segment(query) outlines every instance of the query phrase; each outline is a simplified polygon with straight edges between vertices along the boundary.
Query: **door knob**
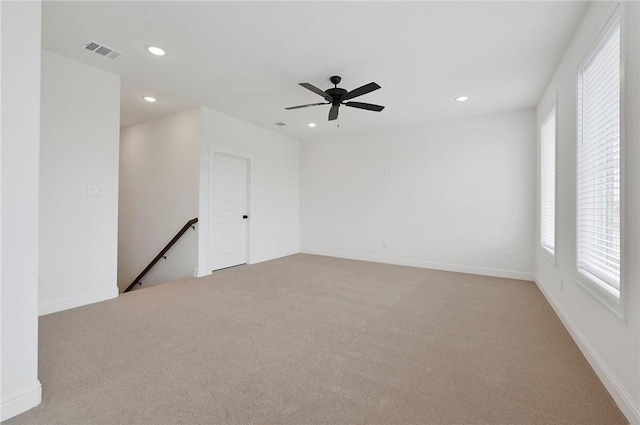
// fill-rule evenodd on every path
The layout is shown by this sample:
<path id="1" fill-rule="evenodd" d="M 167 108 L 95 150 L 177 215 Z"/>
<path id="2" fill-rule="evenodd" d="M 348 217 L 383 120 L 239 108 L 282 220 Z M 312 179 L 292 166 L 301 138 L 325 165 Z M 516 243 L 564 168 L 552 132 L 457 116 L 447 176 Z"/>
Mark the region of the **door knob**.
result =
<path id="1" fill-rule="evenodd" d="M 242 217 L 243 219 L 247 219 L 248 217 L 248 215 L 243 215 Z"/>

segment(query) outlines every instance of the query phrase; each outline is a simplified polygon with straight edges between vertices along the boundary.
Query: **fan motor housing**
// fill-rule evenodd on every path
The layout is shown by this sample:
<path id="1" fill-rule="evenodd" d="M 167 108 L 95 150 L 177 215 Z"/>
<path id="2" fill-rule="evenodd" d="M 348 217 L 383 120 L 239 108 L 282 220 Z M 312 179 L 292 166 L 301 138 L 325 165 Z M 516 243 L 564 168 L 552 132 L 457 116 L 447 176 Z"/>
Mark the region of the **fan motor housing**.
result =
<path id="1" fill-rule="evenodd" d="M 340 104 L 343 97 L 345 97 L 348 92 L 346 89 L 340 88 L 330 88 L 325 91 L 326 94 L 330 96 L 333 100 L 332 104 L 337 105 L 335 104 Z"/>

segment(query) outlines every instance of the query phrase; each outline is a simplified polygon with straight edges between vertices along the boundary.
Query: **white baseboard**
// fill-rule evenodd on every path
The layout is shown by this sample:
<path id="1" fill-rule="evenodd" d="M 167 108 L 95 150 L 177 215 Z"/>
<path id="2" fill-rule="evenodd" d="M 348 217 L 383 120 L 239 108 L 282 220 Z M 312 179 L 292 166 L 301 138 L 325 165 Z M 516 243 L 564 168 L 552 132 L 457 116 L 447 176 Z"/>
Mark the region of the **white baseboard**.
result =
<path id="1" fill-rule="evenodd" d="M 640 424 L 640 407 L 626 389 L 617 378 L 588 340 L 561 306 L 551 292 L 546 289 L 539 276 L 536 276 L 535 281 L 537 286 L 545 297 L 569 333 L 616 403 L 627 419 L 632 425 L 636 425 Z"/>
<path id="2" fill-rule="evenodd" d="M 213 272 L 211 271 L 213 270 L 196 268 L 196 273 L 195 277 L 201 277 L 209 275 Z"/>
<path id="3" fill-rule="evenodd" d="M 247 264 L 256 264 L 267 261 L 274 260 L 280 258 L 286 257 L 291 255 L 298 254 L 301 252 L 299 249 L 293 249 L 295 250 L 285 251 L 278 254 L 274 255 L 259 257 L 255 257 L 251 258 L 249 263 Z"/>
<path id="4" fill-rule="evenodd" d="M 94 303 L 111 299 L 118 297 L 119 293 L 118 287 L 114 287 L 113 289 L 89 294 L 69 299 L 56 301 L 52 303 L 42 304 L 39 307 L 39 316 L 45 315 L 78 307 Z"/>
<path id="5" fill-rule="evenodd" d="M 2 401 L 0 412 L 0 421 L 4 421 L 26 411 L 35 407 L 41 403 L 42 399 L 42 387 L 39 381 L 36 381 L 36 385 L 32 388 L 10 399 Z"/>
<path id="6" fill-rule="evenodd" d="M 294 250 L 288 251 L 273 256 L 259 257 L 255 257 L 249 258 L 247 264 L 255 264 L 280 258 L 300 253 L 299 248 Z M 210 275 L 214 271 L 210 268 L 206 269 L 197 268 L 196 271 L 196 277 L 201 277 Z"/>
<path id="7" fill-rule="evenodd" d="M 529 272 L 516 271 L 449 264 L 419 260 L 377 256 L 374 255 L 310 249 L 305 248 L 300 252 L 307 254 L 319 255 L 358 260 L 423 268 L 438 270 L 503 278 L 532 281 L 534 280 L 534 274 Z"/>

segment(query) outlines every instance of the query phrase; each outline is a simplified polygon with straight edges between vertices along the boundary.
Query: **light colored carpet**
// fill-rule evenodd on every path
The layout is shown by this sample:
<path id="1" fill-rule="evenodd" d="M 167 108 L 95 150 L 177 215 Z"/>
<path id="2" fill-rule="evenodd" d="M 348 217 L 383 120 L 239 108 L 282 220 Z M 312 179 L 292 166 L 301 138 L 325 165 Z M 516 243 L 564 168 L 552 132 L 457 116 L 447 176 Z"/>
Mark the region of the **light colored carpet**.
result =
<path id="1" fill-rule="evenodd" d="M 536 424 L 623 424 L 627 423 L 534 283 L 300 254 L 268 262 L 224 270 L 204 278 L 186 280 L 125 294 L 117 299 L 40 318 L 40 371 L 44 400 L 41 406 L 7 421 L 6 425 L 31 424 Z"/>

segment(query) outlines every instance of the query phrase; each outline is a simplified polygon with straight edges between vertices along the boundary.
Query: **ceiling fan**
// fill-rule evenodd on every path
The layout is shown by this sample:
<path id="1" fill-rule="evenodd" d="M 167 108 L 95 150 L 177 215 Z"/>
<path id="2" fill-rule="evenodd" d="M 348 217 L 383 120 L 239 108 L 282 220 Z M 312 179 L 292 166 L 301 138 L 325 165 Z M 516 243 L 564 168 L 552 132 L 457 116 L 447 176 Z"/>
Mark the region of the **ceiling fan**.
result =
<path id="1" fill-rule="evenodd" d="M 348 92 L 347 90 L 337 87 L 341 80 L 341 76 L 332 76 L 330 79 L 331 83 L 334 84 L 334 88 L 330 88 L 324 91 L 308 83 L 299 83 L 299 85 L 323 97 L 327 102 L 315 103 L 289 107 L 284 109 L 290 110 L 322 105 L 331 104 L 328 119 L 329 121 L 337 119 L 339 107 L 341 105 L 378 112 L 383 110 L 384 106 L 367 103 L 357 102 L 352 102 L 348 100 L 371 92 L 381 88 L 378 84 L 372 82 Z"/>

